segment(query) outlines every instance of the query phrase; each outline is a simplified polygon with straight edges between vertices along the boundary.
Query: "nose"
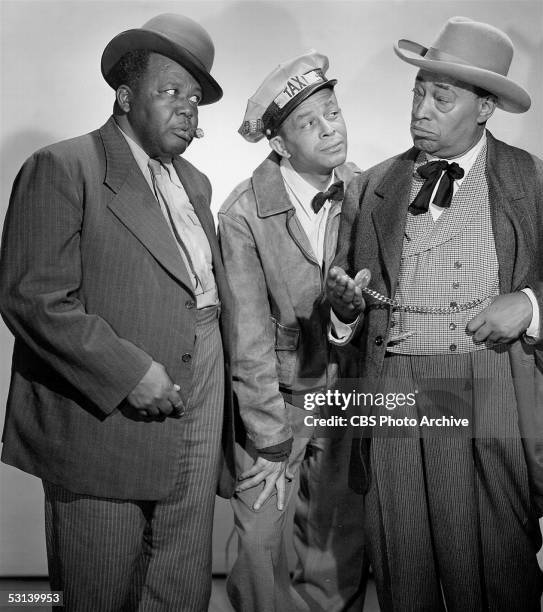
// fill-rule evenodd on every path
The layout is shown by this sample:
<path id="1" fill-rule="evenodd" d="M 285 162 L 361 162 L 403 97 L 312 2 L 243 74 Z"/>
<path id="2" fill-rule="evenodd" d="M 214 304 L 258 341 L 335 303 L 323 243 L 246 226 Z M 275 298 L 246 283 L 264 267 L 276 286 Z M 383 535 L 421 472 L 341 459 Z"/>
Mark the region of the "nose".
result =
<path id="1" fill-rule="evenodd" d="M 423 95 L 425 96 L 414 97 L 412 107 L 412 114 L 413 118 L 418 119 L 428 118 L 429 108 L 429 95 Z"/>
<path id="2" fill-rule="evenodd" d="M 193 104 L 192 106 L 188 99 L 178 98 L 176 107 L 175 111 L 177 115 L 184 115 L 188 119 L 192 119 L 195 114 Z"/>
<path id="3" fill-rule="evenodd" d="M 321 118 L 321 134 L 324 136 L 329 137 L 327 136 L 332 136 L 336 131 L 334 127 L 331 122 L 330 122 L 325 118 Z"/>

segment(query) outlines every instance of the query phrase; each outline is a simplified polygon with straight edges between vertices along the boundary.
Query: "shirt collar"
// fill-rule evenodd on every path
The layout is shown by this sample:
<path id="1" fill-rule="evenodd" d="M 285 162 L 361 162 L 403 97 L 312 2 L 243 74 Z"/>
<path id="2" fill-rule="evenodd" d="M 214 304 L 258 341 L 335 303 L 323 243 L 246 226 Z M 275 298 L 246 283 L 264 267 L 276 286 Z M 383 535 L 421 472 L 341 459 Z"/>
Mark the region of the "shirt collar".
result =
<path id="1" fill-rule="evenodd" d="M 287 158 L 281 156 L 280 167 L 281 174 L 285 183 L 296 198 L 305 208 L 310 208 L 311 203 L 315 195 L 322 190 L 317 189 L 305 180 L 301 175 L 296 172 Z M 332 183 L 337 179 L 334 171 L 328 184 L 323 191 L 329 188 Z"/>
<path id="2" fill-rule="evenodd" d="M 115 122 L 116 125 L 125 139 L 142 173 L 147 177 L 150 172 L 148 167 L 148 163 L 150 158 L 143 148 L 133 139 Z M 172 182 L 179 186 L 181 183 L 176 171 L 175 170 L 171 161 L 163 164 L 168 171 L 169 177 Z"/>

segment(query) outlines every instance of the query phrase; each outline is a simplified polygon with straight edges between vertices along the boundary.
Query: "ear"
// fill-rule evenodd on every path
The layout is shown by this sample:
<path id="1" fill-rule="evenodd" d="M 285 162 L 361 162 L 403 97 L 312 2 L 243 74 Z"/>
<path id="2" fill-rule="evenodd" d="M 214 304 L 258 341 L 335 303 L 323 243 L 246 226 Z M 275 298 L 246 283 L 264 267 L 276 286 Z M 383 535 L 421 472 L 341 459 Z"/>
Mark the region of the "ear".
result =
<path id="1" fill-rule="evenodd" d="M 288 151 L 286 147 L 285 143 L 282 137 L 278 135 L 276 135 L 269 140 L 270 147 L 279 155 L 287 159 L 291 157 L 291 155 Z"/>
<path id="2" fill-rule="evenodd" d="M 484 124 L 493 114 L 497 104 L 497 100 L 495 96 L 491 95 L 479 98 L 479 115 L 477 121 L 480 124 Z"/>
<path id="3" fill-rule="evenodd" d="M 130 104 L 132 100 L 133 93 L 130 87 L 126 85 L 120 85 L 116 91 L 116 101 L 118 106 L 124 113 L 128 113 L 130 110 Z"/>

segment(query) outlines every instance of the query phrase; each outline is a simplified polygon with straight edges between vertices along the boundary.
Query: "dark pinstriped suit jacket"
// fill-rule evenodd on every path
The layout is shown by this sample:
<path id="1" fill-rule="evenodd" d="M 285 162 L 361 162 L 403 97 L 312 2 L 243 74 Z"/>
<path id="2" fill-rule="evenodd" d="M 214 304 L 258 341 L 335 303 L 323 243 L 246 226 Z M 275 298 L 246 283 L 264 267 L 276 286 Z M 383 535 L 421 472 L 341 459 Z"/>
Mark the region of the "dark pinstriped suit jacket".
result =
<path id="1" fill-rule="evenodd" d="M 2 315 L 15 337 L 12 374 L 3 439 L 2 461 L 78 493 L 125 499 L 158 499 L 167 495 L 173 488 L 178 469 L 177 438 L 184 419 L 147 422 L 130 418 L 124 399 L 147 371 L 152 359 L 163 364 L 171 378 L 181 386 L 181 393 L 187 396 L 197 372 L 191 370 L 190 360 L 180 358 L 193 352 L 195 337 L 194 297 L 187 271 L 156 200 L 112 118 L 98 131 L 41 149 L 27 160 L 16 179 L 5 223 L 0 263 L 0 294 Z M 209 240 L 222 308 L 223 341 L 228 365 L 230 299 L 210 208 L 211 187 L 207 178 L 182 157 L 173 162 Z M 229 494 L 233 487 L 228 469 L 223 471 L 222 492 Z M 230 421 L 225 421 L 225 452 L 231 456 Z M 227 398 L 231 398 L 227 371 Z"/>
<path id="2" fill-rule="evenodd" d="M 350 183 L 343 204 L 336 263 L 353 275 L 363 267 L 371 270 L 370 288 L 393 298 L 399 274 L 405 225 L 414 165 L 420 150 L 413 148 L 370 169 Z M 500 293 L 510 293 L 530 286 L 536 294 L 540 311 L 540 329 L 543 329 L 543 162 L 525 151 L 505 144 L 487 132 L 488 142 L 486 171 L 488 180 L 492 225 L 499 267 Z M 520 431 L 523 436 L 534 500 L 543 516 L 543 341 L 531 346 L 521 338 L 508 346 L 518 405 Z M 377 380 L 382 370 L 390 321 L 390 309 L 368 308 L 358 341 L 362 356 L 358 371 L 348 374 L 370 380 Z M 353 453 L 352 485 L 361 489 L 368 483 L 360 482 L 360 475 L 365 473 L 366 466 L 360 465 L 358 453 Z"/>

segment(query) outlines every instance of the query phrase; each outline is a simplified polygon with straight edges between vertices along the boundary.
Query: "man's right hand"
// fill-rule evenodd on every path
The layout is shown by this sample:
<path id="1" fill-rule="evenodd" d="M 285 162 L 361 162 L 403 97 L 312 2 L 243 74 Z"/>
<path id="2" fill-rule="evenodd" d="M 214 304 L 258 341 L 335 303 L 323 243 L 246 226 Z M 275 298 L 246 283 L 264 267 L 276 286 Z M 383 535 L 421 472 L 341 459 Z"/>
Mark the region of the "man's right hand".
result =
<path id="1" fill-rule="evenodd" d="M 347 323 L 354 321 L 365 309 L 365 302 L 362 295 L 362 289 L 366 287 L 369 283 L 372 275 L 368 269 L 362 269 L 356 275 L 354 280 L 349 277 L 342 268 L 336 266 L 329 269 L 326 285 L 326 291 L 327 297 L 335 313 L 340 320 Z"/>
<path id="2" fill-rule="evenodd" d="M 174 409 L 179 410 L 183 408 L 183 400 L 179 393 L 179 387 L 172 382 L 162 364 L 153 361 L 147 372 L 136 386 L 127 397 L 129 404 L 142 416 L 158 417 L 162 415 L 167 416 L 171 414 Z"/>
<path id="3" fill-rule="evenodd" d="M 288 460 L 280 462 L 272 462 L 262 457 L 258 457 L 252 467 L 240 475 L 238 479 L 240 482 L 236 488 L 236 492 L 241 492 L 259 485 L 264 481 L 264 487 L 257 499 L 253 505 L 253 510 L 258 511 L 264 503 L 272 494 L 275 486 L 277 493 L 277 509 L 281 511 L 285 508 L 286 486 L 286 481 L 291 481 L 294 476 L 288 469 Z"/>

